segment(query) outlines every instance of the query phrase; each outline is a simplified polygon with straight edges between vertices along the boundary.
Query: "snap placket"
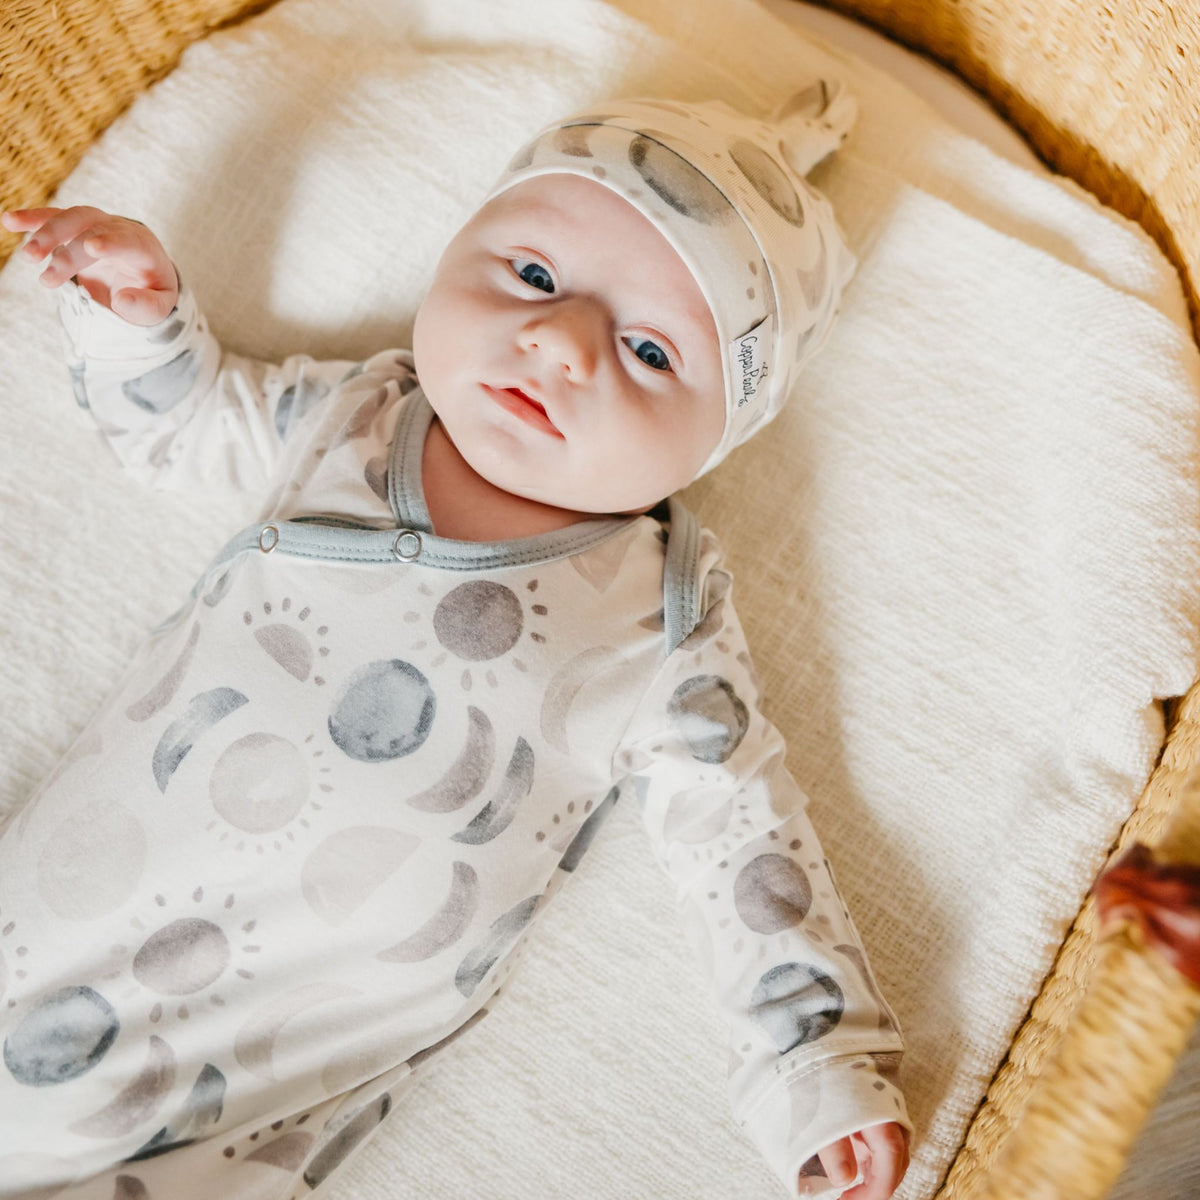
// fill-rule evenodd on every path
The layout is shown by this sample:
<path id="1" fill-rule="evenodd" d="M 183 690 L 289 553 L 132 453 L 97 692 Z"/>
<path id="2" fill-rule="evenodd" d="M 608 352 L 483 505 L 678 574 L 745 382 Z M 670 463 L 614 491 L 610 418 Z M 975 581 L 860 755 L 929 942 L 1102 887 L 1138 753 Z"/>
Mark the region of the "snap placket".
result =
<path id="1" fill-rule="evenodd" d="M 412 562 L 418 558 L 422 549 L 422 538 L 418 531 L 410 529 L 404 529 L 398 533 L 392 545 L 392 552 L 397 559 L 402 562 Z"/>

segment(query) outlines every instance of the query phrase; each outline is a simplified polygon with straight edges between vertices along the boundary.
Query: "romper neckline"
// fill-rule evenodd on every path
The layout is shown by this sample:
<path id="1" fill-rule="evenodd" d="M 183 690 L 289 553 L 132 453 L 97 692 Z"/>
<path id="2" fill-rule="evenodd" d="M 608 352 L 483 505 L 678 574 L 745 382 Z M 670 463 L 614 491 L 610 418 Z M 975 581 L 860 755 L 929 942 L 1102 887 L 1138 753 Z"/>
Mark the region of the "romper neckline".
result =
<path id="1" fill-rule="evenodd" d="M 466 569 L 545 562 L 581 552 L 609 538 L 640 519 L 641 515 L 588 518 L 544 533 L 492 541 L 468 541 L 435 534 L 424 491 L 422 472 L 424 448 L 435 413 L 418 381 L 400 409 L 389 455 L 388 498 L 399 529 L 414 531 L 420 535 L 421 551 L 418 558 L 434 564 Z"/>

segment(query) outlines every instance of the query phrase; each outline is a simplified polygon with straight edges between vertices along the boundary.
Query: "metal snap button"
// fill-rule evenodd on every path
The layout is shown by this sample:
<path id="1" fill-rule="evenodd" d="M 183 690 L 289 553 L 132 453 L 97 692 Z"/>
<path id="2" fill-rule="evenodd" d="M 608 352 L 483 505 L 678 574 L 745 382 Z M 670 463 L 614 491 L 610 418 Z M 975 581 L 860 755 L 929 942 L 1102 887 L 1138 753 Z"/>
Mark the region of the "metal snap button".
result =
<path id="1" fill-rule="evenodd" d="M 280 536 L 278 528 L 274 525 L 268 524 L 261 529 L 258 538 L 259 549 L 264 553 L 270 553 L 278 543 Z"/>
<path id="2" fill-rule="evenodd" d="M 410 562 L 418 558 L 422 549 L 422 540 L 419 532 L 406 528 L 398 533 L 393 543 L 392 552 L 399 561 Z"/>

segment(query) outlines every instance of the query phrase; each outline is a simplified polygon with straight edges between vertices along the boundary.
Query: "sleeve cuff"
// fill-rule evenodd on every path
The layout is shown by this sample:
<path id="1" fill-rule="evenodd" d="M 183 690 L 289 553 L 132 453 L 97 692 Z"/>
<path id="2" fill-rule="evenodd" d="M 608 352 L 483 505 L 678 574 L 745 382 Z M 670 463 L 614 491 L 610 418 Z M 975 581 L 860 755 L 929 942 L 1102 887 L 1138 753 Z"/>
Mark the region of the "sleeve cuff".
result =
<path id="1" fill-rule="evenodd" d="M 73 279 L 67 280 L 56 289 L 60 322 L 76 358 L 80 360 L 134 360 L 150 355 L 159 356 L 167 346 L 177 341 L 191 330 L 197 319 L 194 298 L 177 270 L 180 288 L 175 307 L 157 324 L 146 326 L 128 322 L 92 299 L 86 290 Z"/>
<path id="2" fill-rule="evenodd" d="M 745 1132 L 770 1166 L 789 1197 L 821 1196 L 823 1200 L 835 1200 L 845 1190 L 829 1182 L 823 1175 L 807 1176 L 801 1184 L 800 1171 L 819 1151 L 843 1137 L 874 1124 L 893 1121 L 914 1132 L 902 1094 L 891 1080 L 880 1074 L 873 1059 L 865 1054 L 857 1054 L 805 1065 L 793 1074 L 781 1074 L 774 1085 L 757 1098 L 740 1120 Z"/>

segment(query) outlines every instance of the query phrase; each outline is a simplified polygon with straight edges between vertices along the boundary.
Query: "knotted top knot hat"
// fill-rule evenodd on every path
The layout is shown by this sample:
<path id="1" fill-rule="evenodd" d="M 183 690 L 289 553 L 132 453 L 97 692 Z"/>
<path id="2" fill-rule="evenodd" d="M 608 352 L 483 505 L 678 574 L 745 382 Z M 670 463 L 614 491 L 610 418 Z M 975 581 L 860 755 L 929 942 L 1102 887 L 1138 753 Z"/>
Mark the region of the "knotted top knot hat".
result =
<path id="1" fill-rule="evenodd" d="M 727 414 L 722 438 L 698 472 L 702 476 L 779 412 L 799 371 L 827 339 L 841 294 L 857 266 L 826 198 L 805 179 L 807 172 L 844 142 L 857 115 L 857 103 L 839 82 L 819 79 L 795 95 L 764 121 L 749 117 L 720 102 L 693 103 L 647 99 L 619 100 L 548 125 L 520 149 L 484 201 L 521 182 L 543 174 L 568 173 L 595 179 L 632 203 L 668 240 L 695 277 L 711 309 L 722 342 Z"/>

